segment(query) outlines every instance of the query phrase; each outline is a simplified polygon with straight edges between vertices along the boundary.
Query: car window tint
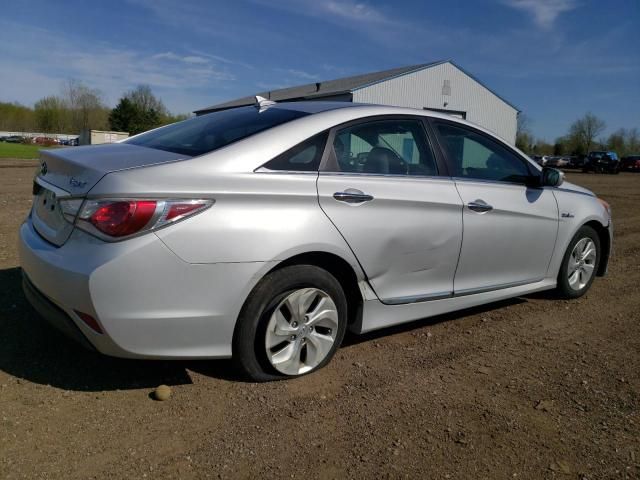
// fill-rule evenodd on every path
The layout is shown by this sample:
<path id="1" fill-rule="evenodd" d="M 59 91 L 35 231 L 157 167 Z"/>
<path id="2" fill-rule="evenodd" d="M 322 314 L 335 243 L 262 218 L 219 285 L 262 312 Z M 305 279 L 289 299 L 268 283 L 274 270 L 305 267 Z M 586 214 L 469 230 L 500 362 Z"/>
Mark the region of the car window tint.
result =
<path id="1" fill-rule="evenodd" d="M 434 156 L 428 144 L 422 124 L 418 121 L 406 120 L 390 120 L 386 121 L 377 121 L 359 124 L 339 130 L 334 137 L 333 148 L 334 160 L 326 169 L 332 171 L 378 174 L 407 175 L 437 175 L 437 170 Z"/>
<path id="2" fill-rule="evenodd" d="M 317 171 L 320 163 L 329 132 L 323 132 L 299 144 L 268 162 L 264 167 L 270 170 L 289 171 Z"/>
<path id="3" fill-rule="evenodd" d="M 252 106 L 247 106 L 199 116 L 139 135 L 123 142 L 146 147 L 192 156 L 198 156 L 215 150 L 260 132 L 310 114 L 303 112 L 272 107 L 262 111 Z"/>
<path id="4" fill-rule="evenodd" d="M 495 141 L 486 136 L 469 129 L 442 123 L 436 123 L 437 129 L 444 142 L 453 171 L 453 176 L 465 178 L 471 178 L 485 180 L 524 183 L 530 175 L 530 171 L 524 161 Z"/>

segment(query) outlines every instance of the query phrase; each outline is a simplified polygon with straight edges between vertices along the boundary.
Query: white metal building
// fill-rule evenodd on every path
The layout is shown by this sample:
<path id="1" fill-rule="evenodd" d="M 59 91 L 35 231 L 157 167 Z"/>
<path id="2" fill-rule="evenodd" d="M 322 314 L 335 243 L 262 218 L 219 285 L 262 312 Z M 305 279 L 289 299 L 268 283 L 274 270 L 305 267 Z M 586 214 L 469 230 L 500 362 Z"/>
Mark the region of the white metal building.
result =
<path id="1" fill-rule="evenodd" d="M 472 75 L 451 61 L 441 61 L 430 63 L 410 66 L 327 81 L 319 82 L 255 94 L 276 101 L 331 100 L 379 104 L 433 110 L 446 113 L 467 119 L 495 133 L 511 144 L 515 143 L 518 109 L 485 85 Z M 245 105 L 252 105 L 255 100 L 254 96 L 248 96 L 195 111 L 198 115 Z"/>

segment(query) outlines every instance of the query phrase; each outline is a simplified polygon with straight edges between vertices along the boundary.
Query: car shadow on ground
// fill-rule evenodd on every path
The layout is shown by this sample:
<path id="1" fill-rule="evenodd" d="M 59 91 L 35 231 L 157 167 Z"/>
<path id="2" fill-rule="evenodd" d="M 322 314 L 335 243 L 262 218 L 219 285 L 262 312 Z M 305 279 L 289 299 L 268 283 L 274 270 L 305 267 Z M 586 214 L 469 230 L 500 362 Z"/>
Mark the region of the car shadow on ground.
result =
<path id="1" fill-rule="evenodd" d="M 171 361 L 131 360 L 110 357 L 86 350 L 61 334 L 41 319 L 28 303 L 22 292 L 20 267 L 0 270 L 0 370 L 14 377 L 67 390 L 80 391 L 99 391 L 153 388 L 160 384 L 181 385 L 192 383 L 189 370 L 211 377 L 231 381 L 245 381 L 233 368 L 230 360 Z M 525 302 L 524 298 L 516 298 L 419 320 L 360 335 L 348 333 L 342 345 L 346 348 L 385 337 L 407 332 L 425 327 L 466 317 Z M 542 294 L 535 294 L 536 298 L 547 298 Z"/>

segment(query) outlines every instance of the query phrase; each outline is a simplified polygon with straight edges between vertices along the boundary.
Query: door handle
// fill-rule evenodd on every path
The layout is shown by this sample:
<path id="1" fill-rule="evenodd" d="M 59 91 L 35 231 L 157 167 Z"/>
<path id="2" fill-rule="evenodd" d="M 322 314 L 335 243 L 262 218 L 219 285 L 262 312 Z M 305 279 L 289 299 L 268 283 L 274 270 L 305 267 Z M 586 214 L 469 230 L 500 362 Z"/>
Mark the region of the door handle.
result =
<path id="1" fill-rule="evenodd" d="M 471 210 L 478 213 L 485 213 L 492 210 L 494 208 L 493 207 L 482 200 L 478 199 L 467 204 L 467 207 Z"/>
<path id="2" fill-rule="evenodd" d="M 370 201 L 374 199 L 374 197 L 359 190 L 349 188 L 342 192 L 337 192 L 333 194 L 333 198 L 339 201 L 347 203 L 361 203 Z"/>

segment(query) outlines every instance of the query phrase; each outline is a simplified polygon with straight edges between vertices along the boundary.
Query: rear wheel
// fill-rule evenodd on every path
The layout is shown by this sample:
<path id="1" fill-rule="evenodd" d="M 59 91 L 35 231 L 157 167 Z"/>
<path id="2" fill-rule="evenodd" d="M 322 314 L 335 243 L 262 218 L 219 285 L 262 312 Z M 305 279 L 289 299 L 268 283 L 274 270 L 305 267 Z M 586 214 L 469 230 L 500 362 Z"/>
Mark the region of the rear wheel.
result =
<path id="1" fill-rule="evenodd" d="M 564 256 L 562 265 L 557 280 L 557 290 L 560 295 L 565 298 L 577 298 L 585 294 L 590 287 L 594 279 L 600 260 L 600 241 L 597 232 L 592 228 L 588 226 L 584 226 L 580 228 L 571 241 Z"/>
<path id="2" fill-rule="evenodd" d="M 254 381 L 266 381 L 299 376 L 318 370 L 328 363 L 341 343 L 345 333 L 347 321 L 347 302 L 339 282 L 328 272 L 318 267 L 309 265 L 297 265 L 280 269 L 267 275 L 253 290 L 242 309 L 234 335 L 233 350 L 233 361 L 245 376 Z"/>

